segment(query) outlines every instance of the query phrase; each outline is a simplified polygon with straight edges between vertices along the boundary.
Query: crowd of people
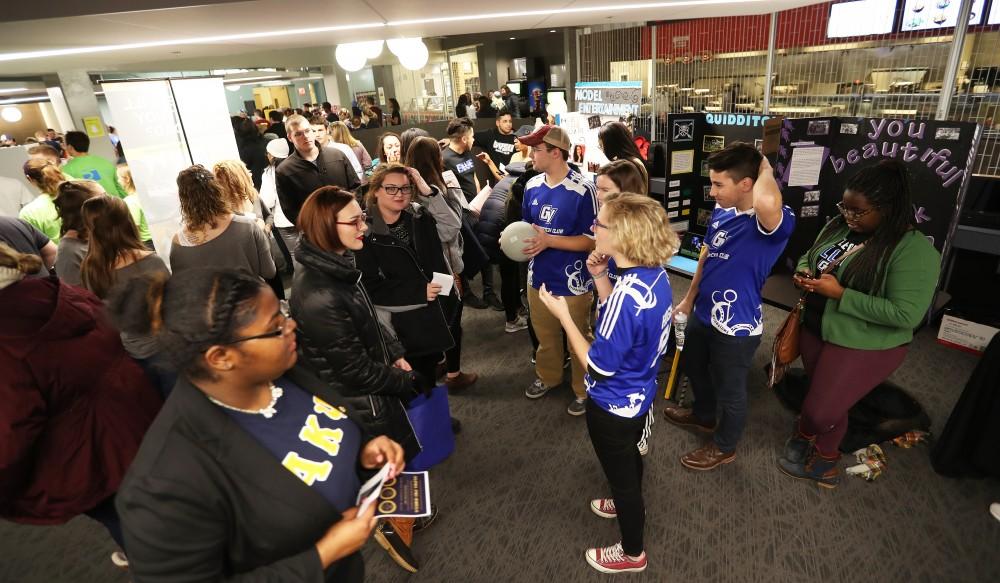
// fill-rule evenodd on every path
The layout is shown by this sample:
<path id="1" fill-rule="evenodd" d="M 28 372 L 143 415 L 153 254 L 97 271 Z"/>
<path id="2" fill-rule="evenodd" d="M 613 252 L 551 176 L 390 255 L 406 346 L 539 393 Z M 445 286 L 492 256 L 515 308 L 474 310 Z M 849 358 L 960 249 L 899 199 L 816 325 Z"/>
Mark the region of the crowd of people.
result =
<path id="1" fill-rule="evenodd" d="M 529 96 L 523 96 L 515 92 L 507 85 L 502 85 L 499 89 L 482 92 L 467 92 L 459 95 L 454 111 L 457 118 L 467 118 L 471 119 L 499 117 L 501 111 L 506 111 L 518 118 L 531 118 L 540 120 L 546 124 L 554 124 L 554 119 L 547 110 L 547 101 L 541 89 L 533 88 Z"/>
<path id="2" fill-rule="evenodd" d="M 584 551 L 586 563 L 604 573 L 638 572 L 647 568 L 643 479 L 659 371 L 678 313 L 688 321 L 682 367 L 694 387 L 694 408 L 666 407 L 667 421 L 706 437 L 706 443 L 679 459 L 690 470 L 709 471 L 734 461 L 747 420 L 747 375 L 764 330 L 760 289 L 796 226 L 768 162 L 752 145 L 734 143 L 708 159 L 714 209 L 696 272 L 685 297 L 675 305 L 666 265 L 680 245 L 663 207 L 649 195 L 649 170 L 623 123 L 602 127 L 599 144 L 610 161 L 593 176 L 570 160 L 572 144 L 564 129 L 550 124 L 514 128 L 508 102 L 495 110 L 495 129 L 477 134 L 467 117 L 456 117 L 440 137 L 417 128 L 383 134 L 372 154 L 350 134 L 357 127 L 323 105 L 260 120 L 232 118 L 240 158 L 182 170 L 176 178 L 181 220 L 164 257 L 153 246 L 129 169 L 89 154 L 87 134 L 67 132 L 63 151 L 38 143 L 22 169 L 35 194 L 4 187 L 0 221 L 0 393 L 5 405 L 0 411 L 0 517 L 29 524 L 58 524 L 83 513 L 103 523 L 122 550 L 112 557 L 137 582 L 180 578 L 357 581 L 365 577 L 359 549 L 373 536 L 399 566 L 413 573 L 421 568 L 412 540 L 437 517 L 381 520 L 354 505 L 360 483 L 388 463 L 394 477 L 422 448 L 406 413 L 409 402 L 441 385 L 458 397 L 480 380 L 462 364 L 463 307 L 503 310 L 505 332 L 530 337 L 535 377 L 523 393 L 538 400 L 568 379 L 574 395 L 565 412 L 583 418 L 606 483 L 589 505 L 595 515 L 618 521 L 620 541 Z M 800 261 L 794 283 L 807 293 L 800 346 L 811 383 L 803 410 L 776 463 L 781 472 L 831 488 L 840 482 L 839 451 L 849 409 L 899 366 L 936 285 L 939 254 L 913 227 L 907 172 L 891 160 L 867 167 L 851 178 L 835 216 Z M 520 220 L 532 225 L 519 262 L 500 251 L 502 229 Z M 494 187 L 481 207 L 472 207 L 482 176 Z M 482 297 L 471 292 L 476 277 L 482 281 Z"/>

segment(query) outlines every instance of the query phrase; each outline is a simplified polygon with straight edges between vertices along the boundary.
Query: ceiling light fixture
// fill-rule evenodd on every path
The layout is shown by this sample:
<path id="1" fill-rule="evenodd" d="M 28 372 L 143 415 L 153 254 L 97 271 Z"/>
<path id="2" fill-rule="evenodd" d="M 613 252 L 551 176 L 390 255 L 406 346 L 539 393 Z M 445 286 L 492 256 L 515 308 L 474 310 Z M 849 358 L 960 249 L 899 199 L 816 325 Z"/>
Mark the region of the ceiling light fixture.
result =
<path id="1" fill-rule="evenodd" d="M 5 53 L 0 54 L 0 62 L 16 61 L 37 58 L 52 57 L 182 45 L 221 43 L 266 38 L 376 29 L 428 24 L 526 17 L 538 17 L 571 14 L 583 14 L 607 11 L 607 4 L 596 6 L 466 15 L 334 26 L 252 32 L 239 34 L 196 37 L 120 44 Z M 678 0 L 667 2 L 640 3 L 615 5 L 616 11 L 735 4 L 761 4 L 768 0 Z"/>
<path id="2" fill-rule="evenodd" d="M 22 112 L 18 108 L 14 107 L 4 107 L 0 112 L 0 117 L 6 121 L 11 123 L 15 123 L 21 120 L 23 116 Z"/>
<path id="3" fill-rule="evenodd" d="M 240 84 L 253 81 L 258 81 L 276 79 L 282 78 L 282 75 L 271 75 L 267 76 L 247 77 L 230 79 L 224 81 L 224 84 Z"/>
<path id="4" fill-rule="evenodd" d="M 29 97 L 13 98 L 2 100 L 0 100 L 0 105 L 14 104 L 33 103 L 48 101 L 51 99 L 47 96 L 36 96 L 34 97 Z"/>

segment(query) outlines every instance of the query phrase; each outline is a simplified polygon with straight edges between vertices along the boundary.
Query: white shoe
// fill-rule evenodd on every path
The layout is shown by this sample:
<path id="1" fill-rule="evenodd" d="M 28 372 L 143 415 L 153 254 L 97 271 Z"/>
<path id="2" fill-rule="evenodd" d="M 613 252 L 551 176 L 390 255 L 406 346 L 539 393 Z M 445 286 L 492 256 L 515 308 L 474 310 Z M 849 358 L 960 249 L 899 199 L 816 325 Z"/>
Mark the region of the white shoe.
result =
<path id="1" fill-rule="evenodd" d="M 114 565 L 119 569 L 128 570 L 129 566 L 129 562 L 127 557 L 125 553 L 121 551 L 116 551 L 111 554 L 111 560 Z"/>
<path id="2" fill-rule="evenodd" d="M 617 513 L 613 498 L 601 498 L 597 499 L 591 500 L 590 505 L 591 510 L 597 515 L 603 518 L 617 518 Z"/>
<path id="3" fill-rule="evenodd" d="M 1000 503 L 992 503 L 990 506 L 990 512 L 994 518 L 1000 521 Z"/>
<path id="4" fill-rule="evenodd" d="M 527 329 L 528 325 L 527 320 L 524 316 L 519 316 L 512 322 L 505 322 L 505 333 L 514 333 L 523 330 Z"/>

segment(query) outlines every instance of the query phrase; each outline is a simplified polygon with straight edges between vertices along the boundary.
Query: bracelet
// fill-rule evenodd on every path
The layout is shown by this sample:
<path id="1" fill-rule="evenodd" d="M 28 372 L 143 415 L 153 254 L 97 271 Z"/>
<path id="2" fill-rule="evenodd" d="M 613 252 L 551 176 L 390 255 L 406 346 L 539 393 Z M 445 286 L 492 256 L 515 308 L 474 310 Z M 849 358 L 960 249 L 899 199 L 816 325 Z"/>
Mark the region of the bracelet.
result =
<path id="1" fill-rule="evenodd" d="M 608 272 L 607 268 L 605 270 L 597 274 L 591 275 L 594 280 L 602 278 L 607 276 Z"/>

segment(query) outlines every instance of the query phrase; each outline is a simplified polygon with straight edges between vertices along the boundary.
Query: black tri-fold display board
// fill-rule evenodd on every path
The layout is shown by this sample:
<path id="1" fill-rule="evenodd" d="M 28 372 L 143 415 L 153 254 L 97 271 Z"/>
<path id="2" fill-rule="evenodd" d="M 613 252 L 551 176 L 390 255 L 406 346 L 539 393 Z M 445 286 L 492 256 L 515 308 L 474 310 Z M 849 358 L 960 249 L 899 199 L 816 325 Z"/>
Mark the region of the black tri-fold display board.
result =
<path id="1" fill-rule="evenodd" d="M 668 115 L 667 124 L 668 139 L 667 170 L 667 185 L 664 203 L 672 223 L 687 223 L 687 230 L 697 234 L 705 234 L 708 222 L 715 204 L 709 195 L 710 187 L 707 165 L 708 156 L 734 142 L 745 142 L 761 149 L 763 143 L 764 127 L 770 116 L 757 114 L 717 113 L 677 113 Z"/>
<path id="2" fill-rule="evenodd" d="M 839 212 L 835 204 L 841 201 L 847 181 L 860 170 L 887 158 L 902 161 L 908 171 L 915 227 L 926 235 L 943 256 L 947 256 L 950 240 L 957 225 L 958 212 L 972 172 L 980 131 L 978 124 L 968 122 L 867 118 L 820 117 L 816 118 L 783 119 L 777 153 L 772 163 L 786 204 L 795 211 L 797 225 L 783 255 L 775 268 L 776 272 L 791 272 L 798 260 L 812 245 L 823 226 Z"/>

